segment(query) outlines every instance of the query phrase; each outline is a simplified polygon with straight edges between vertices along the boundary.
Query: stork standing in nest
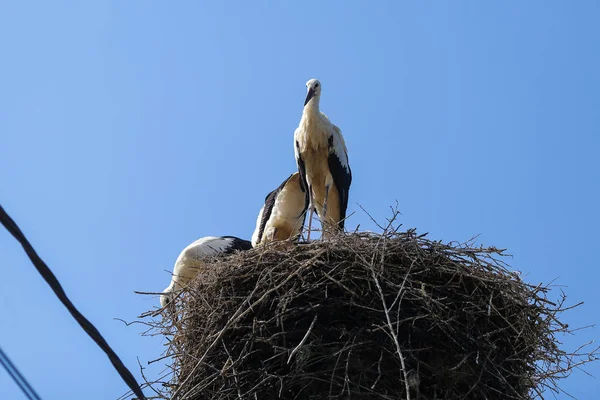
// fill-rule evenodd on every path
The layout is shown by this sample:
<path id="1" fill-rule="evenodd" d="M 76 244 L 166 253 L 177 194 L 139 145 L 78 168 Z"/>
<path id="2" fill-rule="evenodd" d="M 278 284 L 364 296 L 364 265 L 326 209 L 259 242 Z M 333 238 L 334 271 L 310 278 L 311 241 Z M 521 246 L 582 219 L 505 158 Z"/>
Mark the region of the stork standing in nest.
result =
<path id="1" fill-rule="evenodd" d="M 307 91 L 302 117 L 299 125 L 294 134 L 295 144 L 295 154 L 299 172 L 301 176 L 303 185 L 309 193 L 309 214 L 307 240 L 310 239 L 310 235 L 313 212 L 316 211 L 320 219 L 323 230 L 323 237 L 333 234 L 337 231 L 343 231 L 348 201 L 349 190 L 352 178 L 345 142 L 340 130 L 336 125 L 332 124 L 327 116 L 318 110 L 321 93 L 321 83 L 316 79 L 311 79 L 306 83 Z"/>
<path id="2" fill-rule="evenodd" d="M 252 237 L 252 246 L 256 247 L 272 241 L 281 241 L 291 239 L 295 240 L 300 237 L 304 224 L 306 212 L 309 203 L 308 194 L 302 186 L 300 174 L 296 172 L 283 181 L 279 187 L 268 194 L 265 199 L 265 203 L 261 209 L 257 219 L 256 228 Z"/>

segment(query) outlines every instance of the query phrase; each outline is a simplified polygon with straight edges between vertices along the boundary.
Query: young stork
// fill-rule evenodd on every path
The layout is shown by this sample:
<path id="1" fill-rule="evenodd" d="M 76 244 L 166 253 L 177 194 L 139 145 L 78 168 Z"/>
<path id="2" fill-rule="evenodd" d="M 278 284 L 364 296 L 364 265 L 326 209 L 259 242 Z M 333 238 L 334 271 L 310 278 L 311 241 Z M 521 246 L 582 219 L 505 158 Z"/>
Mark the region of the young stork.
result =
<path id="1" fill-rule="evenodd" d="M 252 248 L 251 242 L 231 236 L 224 236 L 218 237 L 208 236 L 197 240 L 186 247 L 180 254 L 175 262 L 172 279 L 170 284 L 163 292 L 160 298 L 161 306 L 164 308 L 170 301 L 174 292 L 180 290 L 196 276 L 205 266 L 204 259 L 209 256 L 214 256 L 218 254 L 230 254 L 237 250 L 247 250 Z"/>
<path id="2" fill-rule="evenodd" d="M 323 230 L 323 237 L 332 234 L 337 230 L 343 230 L 348 200 L 349 190 L 352 178 L 345 142 L 340 130 L 336 125 L 332 124 L 327 116 L 318 110 L 321 93 L 321 83 L 316 79 L 311 79 L 306 83 L 307 91 L 303 113 L 299 125 L 294 134 L 296 159 L 302 182 L 308 189 L 310 203 L 309 208 L 308 233 L 306 237 L 310 238 L 310 234 L 313 212 L 316 211 L 320 218 Z"/>
<path id="3" fill-rule="evenodd" d="M 259 246 L 271 241 L 277 241 L 286 240 L 291 238 L 296 239 L 300 236 L 304 223 L 306 211 L 309 202 L 308 195 L 301 184 L 300 174 L 296 172 L 289 176 L 279 187 L 268 194 L 265 199 L 265 203 L 261 209 L 257 219 L 256 228 L 252 237 L 252 243 L 253 247 Z"/>

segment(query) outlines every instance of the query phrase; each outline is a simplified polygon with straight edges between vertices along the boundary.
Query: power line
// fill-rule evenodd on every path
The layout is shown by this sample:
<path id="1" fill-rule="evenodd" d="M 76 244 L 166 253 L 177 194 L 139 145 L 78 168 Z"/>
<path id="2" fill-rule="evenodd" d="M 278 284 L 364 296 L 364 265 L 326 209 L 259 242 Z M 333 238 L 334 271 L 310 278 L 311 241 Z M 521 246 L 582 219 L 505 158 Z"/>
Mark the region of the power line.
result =
<path id="1" fill-rule="evenodd" d="M 29 400 L 42 400 L 30 384 L 11 361 L 0 346 L 0 363 L 6 370 L 25 395 Z"/>
<path id="2" fill-rule="evenodd" d="M 38 255 L 23 233 L 14 221 L 5 211 L 0 204 L 0 221 L 5 228 L 9 231 L 22 246 L 35 267 L 49 285 L 55 294 L 83 329 L 106 354 L 114 367 L 124 381 L 140 400 L 144 400 L 145 397 L 140 387 L 132 374 L 125 366 L 117 355 L 102 336 L 93 324 L 83 316 L 73 304 L 67 296 L 55 275 L 46 264 Z"/>

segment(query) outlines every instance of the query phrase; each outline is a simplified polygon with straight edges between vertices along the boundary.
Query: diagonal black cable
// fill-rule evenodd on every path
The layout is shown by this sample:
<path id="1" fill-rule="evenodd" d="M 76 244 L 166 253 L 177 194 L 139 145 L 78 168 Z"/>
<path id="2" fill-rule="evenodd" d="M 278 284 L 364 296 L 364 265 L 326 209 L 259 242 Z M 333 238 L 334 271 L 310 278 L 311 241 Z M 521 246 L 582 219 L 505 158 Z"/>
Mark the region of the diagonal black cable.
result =
<path id="1" fill-rule="evenodd" d="M 25 395 L 29 400 L 42 400 L 37 393 L 8 357 L 0 346 L 0 363 L 6 370 Z"/>
<path id="2" fill-rule="evenodd" d="M 92 323 L 85 318 L 76 308 L 67 296 L 59 282 L 45 262 L 41 259 L 20 229 L 0 204 L 0 221 L 4 226 L 20 243 L 38 271 L 46 281 L 59 299 L 83 329 L 107 355 L 116 370 L 124 381 L 140 400 L 144 400 L 145 397 L 140 387 L 132 374 L 125 366 L 120 359 Z"/>

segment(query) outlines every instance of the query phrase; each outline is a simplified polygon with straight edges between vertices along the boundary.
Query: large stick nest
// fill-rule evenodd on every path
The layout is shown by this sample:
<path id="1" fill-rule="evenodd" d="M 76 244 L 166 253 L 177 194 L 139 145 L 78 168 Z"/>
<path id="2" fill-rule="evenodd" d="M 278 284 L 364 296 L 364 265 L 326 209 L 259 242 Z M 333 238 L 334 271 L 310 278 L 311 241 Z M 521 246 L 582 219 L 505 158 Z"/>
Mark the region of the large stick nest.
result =
<path id="1" fill-rule="evenodd" d="M 473 248 L 470 244 L 452 245 L 431 241 L 410 231 L 401 233 L 389 230 L 383 234 L 352 234 L 307 244 L 266 247 L 216 259 L 174 302 L 176 318 L 170 318 L 167 310 L 151 324 L 155 330 L 172 337 L 167 353 L 173 359 L 171 381 L 156 392 L 165 398 L 212 399 L 526 399 L 541 397 L 546 389 L 559 390 L 555 380 L 565 377 L 573 367 L 593 359 L 593 353 L 573 354 L 560 349 L 555 334 L 569 330 L 557 319 L 564 306 L 546 300 L 547 288 L 529 286 L 500 261 L 503 252 L 493 248 Z"/>

